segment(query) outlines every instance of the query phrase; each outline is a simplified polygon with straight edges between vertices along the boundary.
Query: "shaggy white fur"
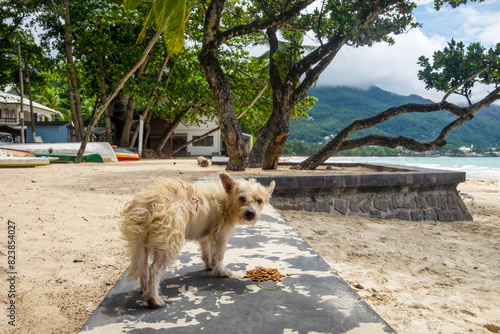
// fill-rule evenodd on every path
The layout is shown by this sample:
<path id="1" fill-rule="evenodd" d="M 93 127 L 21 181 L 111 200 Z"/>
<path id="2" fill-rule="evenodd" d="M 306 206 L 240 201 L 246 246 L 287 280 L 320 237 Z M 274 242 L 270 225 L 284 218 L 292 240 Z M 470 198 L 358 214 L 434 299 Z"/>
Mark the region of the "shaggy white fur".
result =
<path id="1" fill-rule="evenodd" d="M 263 207 L 269 200 L 275 185 L 273 181 L 269 187 L 264 187 L 254 179 L 235 181 L 227 173 L 220 173 L 221 183 L 209 182 L 194 184 L 175 179 L 163 179 L 149 185 L 146 190 L 136 195 L 133 200 L 126 204 L 122 212 L 121 231 L 129 249 L 131 258 L 131 264 L 127 278 L 131 280 L 139 279 L 143 296 L 151 307 L 161 307 L 165 302 L 160 298 L 158 288 L 164 272 L 169 266 L 173 264 L 186 240 L 195 240 L 199 242 L 203 261 L 206 269 L 211 269 L 217 277 L 228 277 L 232 274 L 222 263 L 228 240 L 236 224 L 249 223 L 253 225 L 259 220 Z"/>

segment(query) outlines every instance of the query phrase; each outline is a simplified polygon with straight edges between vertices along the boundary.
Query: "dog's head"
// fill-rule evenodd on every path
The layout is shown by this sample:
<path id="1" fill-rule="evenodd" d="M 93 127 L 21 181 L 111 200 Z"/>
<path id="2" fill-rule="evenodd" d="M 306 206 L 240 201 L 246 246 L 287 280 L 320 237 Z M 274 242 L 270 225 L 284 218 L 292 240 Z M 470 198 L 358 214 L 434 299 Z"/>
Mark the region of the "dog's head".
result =
<path id="1" fill-rule="evenodd" d="M 268 187 L 263 186 L 254 179 L 237 181 L 233 180 L 227 173 L 220 173 L 220 179 L 228 197 L 228 207 L 238 213 L 238 222 L 243 223 L 248 223 L 254 225 L 260 218 L 261 212 L 265 204 L 268 203 L 275 186 L 275 182 L 273 180 Z"/>

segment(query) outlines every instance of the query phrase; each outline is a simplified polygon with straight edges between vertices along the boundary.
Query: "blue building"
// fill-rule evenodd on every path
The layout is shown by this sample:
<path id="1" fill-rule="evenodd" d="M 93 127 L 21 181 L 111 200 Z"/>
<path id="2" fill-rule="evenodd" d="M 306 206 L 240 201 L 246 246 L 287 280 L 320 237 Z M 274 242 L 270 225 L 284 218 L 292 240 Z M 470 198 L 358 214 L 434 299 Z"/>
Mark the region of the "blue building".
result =
<path id="1" fill-rule="evenodd" d="M 47 143 L 58 143 L 75 142 L 74 133 L 74 127 L 71 122 L 63 121 L 64 122 L 51 121 L 49 122 L 36 122 L 35 126 L 36 136 L 37 138 L 40 137 L 42 142 Z M 26 130 L 27 142 L 35 142 L 32 137 L 31 122 L 25 122 Z"/>

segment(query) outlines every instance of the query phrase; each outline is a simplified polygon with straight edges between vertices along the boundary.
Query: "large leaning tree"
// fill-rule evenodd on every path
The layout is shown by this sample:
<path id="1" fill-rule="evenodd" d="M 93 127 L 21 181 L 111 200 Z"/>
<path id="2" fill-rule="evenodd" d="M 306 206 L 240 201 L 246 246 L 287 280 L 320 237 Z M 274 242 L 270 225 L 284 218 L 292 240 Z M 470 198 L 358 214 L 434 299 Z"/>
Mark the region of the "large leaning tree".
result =
<path id="1" fill-rule="evenodd" d="M 203 43 L 199 58 L 202 71 L 213 93 L 216 105 L 219 124 L 222 136 L 226 144 L 229 158 L 227 169 L 238 171 L 245 170 L 247 166 L 247 159 L 248 153 L 245 146 L 245 141 L 235 110 L 234 100 L 230 82 L 219 59 L 220 49 L 232 39 L 257 34 L 267 29 L 280 26 L 291 20 L 314 1 L 313 0 L 295 1 L 276 1 L 282 10 L 269 13 L 260 11 L 258 5 L 266 2 L 256 1 L 256 7 L 249 3 L 246 4 L 247 15 L 240 7 L 240 16 L 248 18 L 238 25 L 228 26 L 223 19 L 223 10 L 234 10 L 234 8 L 224 0 L 212 0 L 206 10 L 203 32 Z"/>
<path id="2" fill-rule="evenodd" d="M 247 166 L 247 157 L 242 132 L 234 108 L 234 95 L 229 84 L 228 77 L 218 57 L 219 52 L 233 39 L 265 33 L 270 47 L 269 66 L 269 74 L 272 91 L 273 110 L 266 124 L 261 130 L 248 160 L 250 167 L 261 167 L 265 169 L 273 169 L 277 167 L 278 161 L 289 134 L 289 124 L 292 110 L 297 103 L 307 97 L 307 92 L 344 46 L 369 46 L 379 42 L 394 43 L 393 37 L 419 25 L 413 19 L 412 11 L 417 5 L 410 1 L 395 0 L 375 1 L 345 0 L 346 1 L 333 0 L 315 1 L 311 0 L 255 1 L 237 2 L 244 11 L 234 11 L 235 7 L 234 3 L 223 0 L 212 0 L 206 9 L 203 44 L 199 59 L 201 67 L 214 95 L 222 135 L 228 149 L 229 161 L 227 170 L 244 170 Z M 279 37 L 294 35 L 306 35 L 316 40 L 317 47 L 307 53 L 301 45 L 297 44 L 286 52 L 279 48 Z M 222 14 L 232 10 L 243 19 L 236 25 L 229 25 Z M 468 2 L 463 0 L 451 0 L 447 1 L 435 0 L 436 10 L 446 3 L 455 7 Z M 305 162 L 300 168 L 309 168 Z"/>
<path id="3" fill-rule="evenodd" d="M 298 102 L 307 96 L 307 91 L 317 80 L 321 74 L 331 63 L 343 46 L 349 45 L 356 47 L 370 45 L 380 42 L 393 43 L 392 35 L 400 34 L 417 25 L 413 20 L 412 11 L 416 5 L 409 1 L 396 1 L 322 1 L 320 7 L 316 8 L 309 13 L 300 13 L 291 20 L 279 31 L 274 27 L 268 28 L 266 32 L 269 40 L 270 50 L 270 78 L 273 91 L 273 112 L 266 125 L 262 128 L 257 141 L 251 153 L 249 161 L 250 167 L 261 167 L 265 169 L 275 169 L 289 134 L 290 111 Z M 288 53 L 281 52 L 278 47 L 278 32 L 285 36 L 291 34 L 298 35 L 308 33 L 315 41 L 318 46 L 312 51 L 301 57 L 292 57 L 292 54 L 303 53 L 303 47 L 296 45 L 296 50 L 291 49 Z M 279 11 L 279 7 L 274 5 L 262 5 L 264 12 L 269 13 Z"/>
<path id="4" fill-rule="evenodd" d="M 428 104 L 418 104 L 412 103 L 390 108 L 372 117 L 355 121 L 342 130 L 330 141 L 317 152 L 294 167 L 294 169 L 314 169 L 337 152 L 369 145 L 384 146 L 394 148 L 398 146 L 402 146 L 414 151 L 423 152 L 445 146 L 447 137 L 452 130 L 473 119 L 475 113 L 481 109 L 500 99 L 500 43 L 494 48 L 486 49 L 478 43 L 473 43 L 466 47 L 463 43 L 452 40 L 444 50 L 435 52 L 432 61 L 423 56 L 419 58 L 419 63 L 423 69 L 419 71 L 419 79 L 425 82 L 427 89 L 435 89 L 444 93 L 441 101 Z M 376 135 L 368 135 L 353 139 L 348 138 L 357 131 L 378 125 L 397 115 L 414 112 L 419 113 L 437 112 L 444 110 L 455 116 L 454 120 L 443 128 L 440 133 L 433 141 L 423 142 L 403 136 L 391 137 Z M 474 88 L 481 84 L 488 89 L 487 93 L 474 103 L 472 97 Z M 464 98 L 467 104 L 463 106 L 448 102 L 448 98 L 453 95 L 458 95 Z"/>

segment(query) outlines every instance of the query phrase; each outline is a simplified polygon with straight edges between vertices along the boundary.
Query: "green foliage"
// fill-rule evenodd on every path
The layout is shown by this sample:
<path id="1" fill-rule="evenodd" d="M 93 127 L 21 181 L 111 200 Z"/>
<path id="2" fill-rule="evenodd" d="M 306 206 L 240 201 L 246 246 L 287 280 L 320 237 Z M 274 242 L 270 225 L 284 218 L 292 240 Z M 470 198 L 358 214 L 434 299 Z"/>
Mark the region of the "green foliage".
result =
<path id="1" fill-rule="evenodd" d="M 386 147 L 374 146 L 366 146 L 358 148 L 344 151 L 338 152 L 333 156 L 376 156 L 380 157 L 389 156 L 394 156 L 401 155 L 401 152 L 397 149 L 390 148 Z"/>
<path id="2" fill-rule="evenodd" d="M 168 54 L 171 55 L 177 54 L 184 47 L 184 33 L 186 28 L 187 12 L 187 0 L 154 0 L 148 13 L 143 27 L 137 39 L 137 44 L 140 44 L 144 40 L 148 26 L 154 25 L 157 30 L 160 30 L 165 20 L 169 20 L 166 28 L 163 33 L 164 39 Z M 124 0 L 124 8 L 129 11 L 134 10 L 142 3 L 146 1 L 140 0 Z"/>
<path id="3" fill-rule="evenodd" d="M 437 10 L 438 10 L 446 4 L 450 5 L 452 8 L 456 8 L 461 5 L 465 4 L 468 2 L 484 2 L 484 0 L 434 0 L 435 8 Z"/>
<path id="4" fill-rule="evenodd" d="M 297 139 L 293 139 L 286 142 L 283 150 L 282 155 L 287 156 L 308 156 L 314 153 L 319 150 L 322 146 L 322 144 L 305 142 Z"/>
<path id="5" fill-rule="evenodd" d="M 399 1 L 390 3 L 386 1 L 358 1 L 354 0 L 346 1 L 337 0 L 335 1 L 327 1 L 322 13 L 318 7 L 308 19 L 315 23 L 313 30 L 319 40 L 323 39 L 336 38 L 340 36 L 346 38 L 348 43 L 356 46 L 371 45 L 378 42 L 384 41 L 392 44 L 394 41 L 390 34 L 400 34 L 406 31 L 407 27 L 417 27 L 418 23 L 414 22 L 412 12 L 416 6 L 413 2 Z M 368 20 L 372 23 L 364 27 L 362 22 L 366 22 L 368 16 L 374 16 Z"/>
<path id="6" fill-rule="evenodd" d="M 2 2 L 0 9 L 0 89 L 9 84 L 19 84 L 18 51 L 18 45 L 20 45 L 23 59 L 26 52 L 30 71 L 30 78 L 33 86 L 40 82 L 44 79 L 38 73 L 44 71 L 47 67 L 51 65 L 42 48 L 38 46 L 33 35 L 27 28 L 29 15 L 29 11 L 34 10 L 34 6 L 33 1 L 24 1 L 20 2 Z M 24 67 L 24 60 L 21 65 Z"/>
<path id="7" fill-rule="evenodd" d="M 35 95 L 34 100 L 52 109 L 57 111 L 57 117 L 62 121 L 72 121 L 72 116 L 70 111 L 62 106 L 62 102 L 60 97 L 60 93 L 55 89 L 46 86 L 40 95 Z"/>
<path id="8" fill-rule="evenodd" d="M 472 95 L 472 89 L 476 83 L 497 86 L 500 84 L 500 43 L 494 48 L 487 50 L 479 43 L 472 43 L 466 48 L 464 43 L 452 40 L 443 51 L 436 51 L 433 56 L 433 63 L 431 64 L 430 60 L 424 56 L 420 57 L 418 62 L 423 69 L 419 71 L 418 76 L 426 85 L 426 89 L 435 89 L 446 93 L 453 92 L 459 95 L 466 97 L 469 102 Z"/>

